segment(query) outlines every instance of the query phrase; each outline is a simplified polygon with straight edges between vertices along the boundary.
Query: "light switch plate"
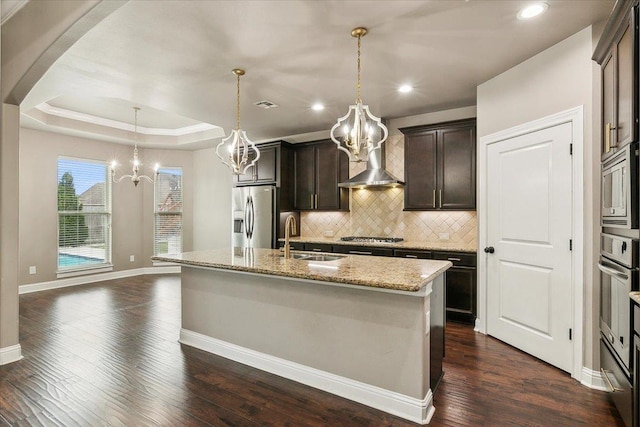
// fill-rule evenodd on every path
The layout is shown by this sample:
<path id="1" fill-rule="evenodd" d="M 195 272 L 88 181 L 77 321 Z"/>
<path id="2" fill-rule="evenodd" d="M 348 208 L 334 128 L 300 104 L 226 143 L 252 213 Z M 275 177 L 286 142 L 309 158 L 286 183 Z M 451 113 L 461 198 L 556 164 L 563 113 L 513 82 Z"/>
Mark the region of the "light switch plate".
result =
<path id="1" fill-rule="evenodd" d="M 134 255 L 130 255 L 130 262 L 135 262 L 135 257 Z"/>
<path id="2" fill-rule="evenodd" d="M 334 237 L 334 231 L 332 230 L 326 230 L 324 233 L 325 237 Z"/>
<path id="3" fill-rule="evenodd" d="M 449 233 L 439 233 L 439 240 L 449 240 L 450 238 L 450 237 Z"/>
<path id="4" fill-rule="evenodd" d="M 33 275 L 36 274 L 37 270 L 36 271 L 36 266 L 30 266 L 29 269 L 29 274 Z"/>

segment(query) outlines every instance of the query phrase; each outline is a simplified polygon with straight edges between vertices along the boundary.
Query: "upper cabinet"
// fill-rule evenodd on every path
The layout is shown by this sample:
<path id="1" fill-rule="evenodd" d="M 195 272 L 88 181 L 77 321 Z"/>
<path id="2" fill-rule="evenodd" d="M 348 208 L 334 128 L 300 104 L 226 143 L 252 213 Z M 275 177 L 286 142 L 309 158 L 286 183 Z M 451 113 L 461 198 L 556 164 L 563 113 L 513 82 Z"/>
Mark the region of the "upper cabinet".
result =
<path id="1" fill-rule="evenodd" d="M 418 126 L 400 129 L 404 133 L 405 177 L 405 210 L 475 210 L 476 206 L 476 119 L 470 119 L 432 125 Z"/>
<path id="2" fill-rule="evenodd" d="M 348 179 L 349 169 L 348 158 L 340 152 L 332 141 L 326 140 L 316 142 L 300 144 L 295 147 L 294 160 L 295 167 L 294 190 L 294 209 L 299 210 L 348 210 L 348 189 L 338 188 L 338 183 Z"/>
<path id="3" fill-rule="evenodd" d="M 595 51 L 593 58 L 602 66 L 602 158 L 605 159 L 629 143 L 637 141 L 638 129 L 637 99 L 638 95 L 637 36 L 638 32 L 637 21 L 637 6 L 632 6 L 634 2 L 630 1 L 619 1 L 614 10 Z"/>
<path id="4" fill-rule="evenodd" d="M 249 168 L 246 174 L 239 175 L 234 177 L 234 186 L 265 185 L 275 185 L 278 189 L 279 210 L 284 211 L 288 211 L 293 210 L 294 172 L 294 152 L 292 147 L 289 143 L 282 141 L 277 141 L 257 145 L 260 151 L 260 157 L 254 167 Z"/>

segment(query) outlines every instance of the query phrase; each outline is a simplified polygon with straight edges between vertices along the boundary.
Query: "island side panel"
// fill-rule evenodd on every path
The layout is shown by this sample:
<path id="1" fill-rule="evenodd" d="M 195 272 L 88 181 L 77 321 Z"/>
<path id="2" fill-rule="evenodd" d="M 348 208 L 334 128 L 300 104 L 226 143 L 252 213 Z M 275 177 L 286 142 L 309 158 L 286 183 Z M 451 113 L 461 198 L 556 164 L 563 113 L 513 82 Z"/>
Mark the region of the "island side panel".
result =
<path id="1" fill-rule="evenodd" d="M 357 289 L 231 271 L 182 267 L 182 327 L 187 330 L 314 368 L 419 399 L 424 399 L 429 389 L 429 336 L 426 327 L 429 296 L 409 296 L 375 291 L 367 288 Z"/>

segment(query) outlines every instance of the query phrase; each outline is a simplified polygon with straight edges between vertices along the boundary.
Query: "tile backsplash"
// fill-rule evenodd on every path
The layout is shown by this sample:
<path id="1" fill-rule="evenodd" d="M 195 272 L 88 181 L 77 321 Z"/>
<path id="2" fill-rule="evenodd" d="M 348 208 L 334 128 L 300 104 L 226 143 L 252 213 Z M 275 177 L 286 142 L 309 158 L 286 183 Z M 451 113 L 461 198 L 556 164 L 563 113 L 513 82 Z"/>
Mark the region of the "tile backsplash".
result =
<path id="1" fill-rule="evenodd" d="M 403 211 L 404 199 L 404 188 L 390 188 L 386 189 L 352 189 L 350 197 L 351 212 L 301 212 L 301 237 L 338 237 L 351 235 L 393 237 L 401 237 L 408 241 L 443 242 L 461 243 L 470 246 L 476 246 L 477 230 L 477 217 L 475 211 Z M 404 176 L 404 144 L 403 135 L 393 135 L 386 142 L 386 169 L 401 180 Z M 364 170 L 364 164 L 351 164 L 350 177 Z"/>

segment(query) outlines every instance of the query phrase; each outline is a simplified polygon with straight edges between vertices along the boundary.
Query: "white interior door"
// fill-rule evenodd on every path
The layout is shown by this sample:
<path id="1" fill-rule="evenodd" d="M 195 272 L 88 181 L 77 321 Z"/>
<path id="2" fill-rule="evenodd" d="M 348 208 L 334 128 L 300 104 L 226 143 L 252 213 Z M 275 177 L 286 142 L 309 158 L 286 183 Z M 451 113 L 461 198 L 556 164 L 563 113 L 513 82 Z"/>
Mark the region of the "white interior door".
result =
<path id="1" fill-rule="evenodd" d="M 573 314 L 571 275 L 572 267 L 570 244 L 572 225 L 572 166 L 569 145 L 571 141 L 571 123 L 565 123 L 494 143 L 487 146 L 487 208 L 487 250 L 495 252 L 487 254 L 487 333 L 561 369 L 571 372 L 573 354 L 570 336 Z"/>

